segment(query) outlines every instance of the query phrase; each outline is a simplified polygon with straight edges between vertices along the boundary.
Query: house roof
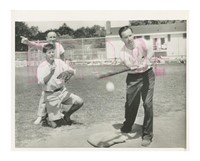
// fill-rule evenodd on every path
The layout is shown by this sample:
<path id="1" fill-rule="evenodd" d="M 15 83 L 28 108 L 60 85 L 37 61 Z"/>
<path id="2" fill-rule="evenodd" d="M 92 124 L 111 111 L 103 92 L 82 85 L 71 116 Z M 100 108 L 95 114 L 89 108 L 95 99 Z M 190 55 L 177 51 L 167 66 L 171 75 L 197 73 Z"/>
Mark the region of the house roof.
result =
<path id="1" fill-rule="evenodd" d="M 161 33 L 166 33 L 170 32 L 168 33 L 179 32 L 186 32 L 186 23 L 175 23 L 173 24 L 165 24 L 149 25 L 132 26 L 131 27 L 133 30 L 134 34 L 144 34 Z M 118 35 L 118 30 L 119 32 L 120 27 L 114 27 L 109 30 L 111 30 L 111 34 L 108 35 Z"/>

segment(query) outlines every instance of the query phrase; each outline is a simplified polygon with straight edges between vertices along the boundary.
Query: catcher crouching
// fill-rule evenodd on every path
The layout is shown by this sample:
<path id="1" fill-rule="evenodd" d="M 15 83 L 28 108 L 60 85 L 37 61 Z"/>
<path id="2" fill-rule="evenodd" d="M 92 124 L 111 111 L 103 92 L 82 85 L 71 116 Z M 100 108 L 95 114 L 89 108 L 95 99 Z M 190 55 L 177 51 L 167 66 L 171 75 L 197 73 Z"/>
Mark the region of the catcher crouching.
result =
<path id="1" fill-rule="evenodd" d="M 47 124 L 51 127 L 55 128 L 58 126 L 57 125 L 56 121 L 61 119 L 62 117 L 62 113 L 61 111 L 66 109 L 61 110 L 62 104 L 67 105 L 71 105 L 70 109 L 68 111 L 64 111 L 64 120 L 69 124 L 71 124 L 71 121 L 70 116 L 76 111 L 83 105 L 83 99 L 78 96 L 72 93 L 68 92 L 66 87 L 65 85 L 68 80 L 75 74 L 75 70 L 69 66 L 70 65 L 64 63 L 62 60 L 54 58 L 55 54 L 54 55 L 55 50 L 54 46 L 52 44 L 48 44 L 44 46 L 43 51 L 45 55 L 46 60 L 39 65 L 37 71 L 38 84 L 40 84 L 44 93 L 44 100 L 46 105 L 48 118 L 46 118 Z"/>

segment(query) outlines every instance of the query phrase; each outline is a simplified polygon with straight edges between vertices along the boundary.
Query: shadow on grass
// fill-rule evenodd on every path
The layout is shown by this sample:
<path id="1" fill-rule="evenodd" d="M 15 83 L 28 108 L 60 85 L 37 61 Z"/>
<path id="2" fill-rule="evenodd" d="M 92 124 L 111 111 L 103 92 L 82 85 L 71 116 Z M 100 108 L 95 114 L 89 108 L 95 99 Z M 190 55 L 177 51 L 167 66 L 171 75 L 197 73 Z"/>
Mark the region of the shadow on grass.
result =
<path id="1" fill-rule="evenodd" d="M 85 125 L 83 123 L 75 121 L 76 120 L 71 120 L 71 122 L 67 122 L 63 119 L 62 119 L 55 121 L 57 125 L 57 127 L 66 126 L 80 125 Z M 43 125 L 41 126 L 46 127 L 50 127 L 47 122 L 45 122 L 41 124 Z"/>
<path id="2" fill-rule="evenodd" d="M 124 134 L 125 136 L 126 134 L 129 138 L 127 139 L 136 139 L 142 136 L 142 125 L 136 124 L 134 124 L 130 133 Z M 118 130 L 124 125 L 120 123 L 115 124 L 111 125 L 116 129 Z M 134 136 L 131 135 L 134 134 Z"/>

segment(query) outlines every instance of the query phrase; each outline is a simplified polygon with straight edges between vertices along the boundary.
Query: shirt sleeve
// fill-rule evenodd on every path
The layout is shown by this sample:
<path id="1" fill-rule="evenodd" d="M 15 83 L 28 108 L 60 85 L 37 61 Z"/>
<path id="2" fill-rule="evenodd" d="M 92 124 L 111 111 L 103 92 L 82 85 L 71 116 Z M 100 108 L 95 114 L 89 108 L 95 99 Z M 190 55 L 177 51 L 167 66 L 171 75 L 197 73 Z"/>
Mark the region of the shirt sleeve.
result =
<path id="1" fill-rule="evenodd" d="M 37 74 L 38 84 L 42 85 L 46 84 L 44 82 L 44 78 L 48 75 L 44 66 L 42 64 L 38 66 L 40 67 L 37 68 Z"/>
<path id="2" fill-rule="evenodd" d="M 69 64 L 64 62 L 65 61 L 60 60 L 59 59 L 60 63 L 62 63 L 63 70 L 66 71 L 70 71 L 74 73 L 75 75 L 76 71 L 76 70 L 72 68 Z"/>
<path id="3" fill-rule="evenodd" d="M 147 59 L 148 57 L 149 59 L 154 55 L 153 48 L 153 46 L 149 43 L 151 42 L 144 40 L 146 39 L 141 39 L 142 46 L 144 51 L 146 51 L 147 55 Z"/>
<path id="4" fill-rule="evenodd" d="M 151 45 L 148 41 L 147 43 L 148 49 L 147 53 L 147 57 L 150 59 L 154 56 L 153 45 Z"/>
<path id="5" fill-rule="evenodd" d="M 143 50 L 147 52 L 149 47 L 148 46 L 147 41 L 145 39 L 141 38 L 139 40 L 141 45 L 143 49 Z"/>
<path id="6" fill-rule="evenodd" d="M 31 47 L 35 46 L 36 47 L 42 47 L 42 48 L 48 43 L 36 43 L 32 41 L 30 41 L 29 46 Z"/>
<path id="7" fill-rule="evenodd" d="M 59 51 L 60 51 L 59 55 L 62 55 L 65 51 L 62 45 L 59 43 Z"/>

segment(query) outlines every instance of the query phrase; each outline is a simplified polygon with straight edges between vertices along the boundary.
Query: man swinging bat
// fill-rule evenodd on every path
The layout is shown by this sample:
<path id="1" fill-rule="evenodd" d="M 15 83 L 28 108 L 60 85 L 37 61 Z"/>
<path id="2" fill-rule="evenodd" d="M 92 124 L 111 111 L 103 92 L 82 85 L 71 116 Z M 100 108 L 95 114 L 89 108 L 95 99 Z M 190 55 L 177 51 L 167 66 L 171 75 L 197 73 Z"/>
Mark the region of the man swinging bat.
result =
<path id="1" fill-rule="evenodd" d="M 126 80 L 127 88 L 126 92 L 125 115 L 125 120 L 121 129 L 121 133 L 127 133 L 131 132 L 133 124 L 134 124 L 138 110 L 140 102 L 140 98 L 142 97 L 144 109 L 143 133 L 142 136 L 142 146 L 148 146 L 152 142 L 153 134 L 153 96 L 155 80 L 155 77 L 150 60 L 153 55 L 152 49 L 148 44 L 143 38 L 134 39 L 134 36 L 132 28 L 128 26 L 120 27 L 119 35 L 124 43 L 122 50 L 121 48 L 120 58 L 126 67 L 129 69 Z"/>

